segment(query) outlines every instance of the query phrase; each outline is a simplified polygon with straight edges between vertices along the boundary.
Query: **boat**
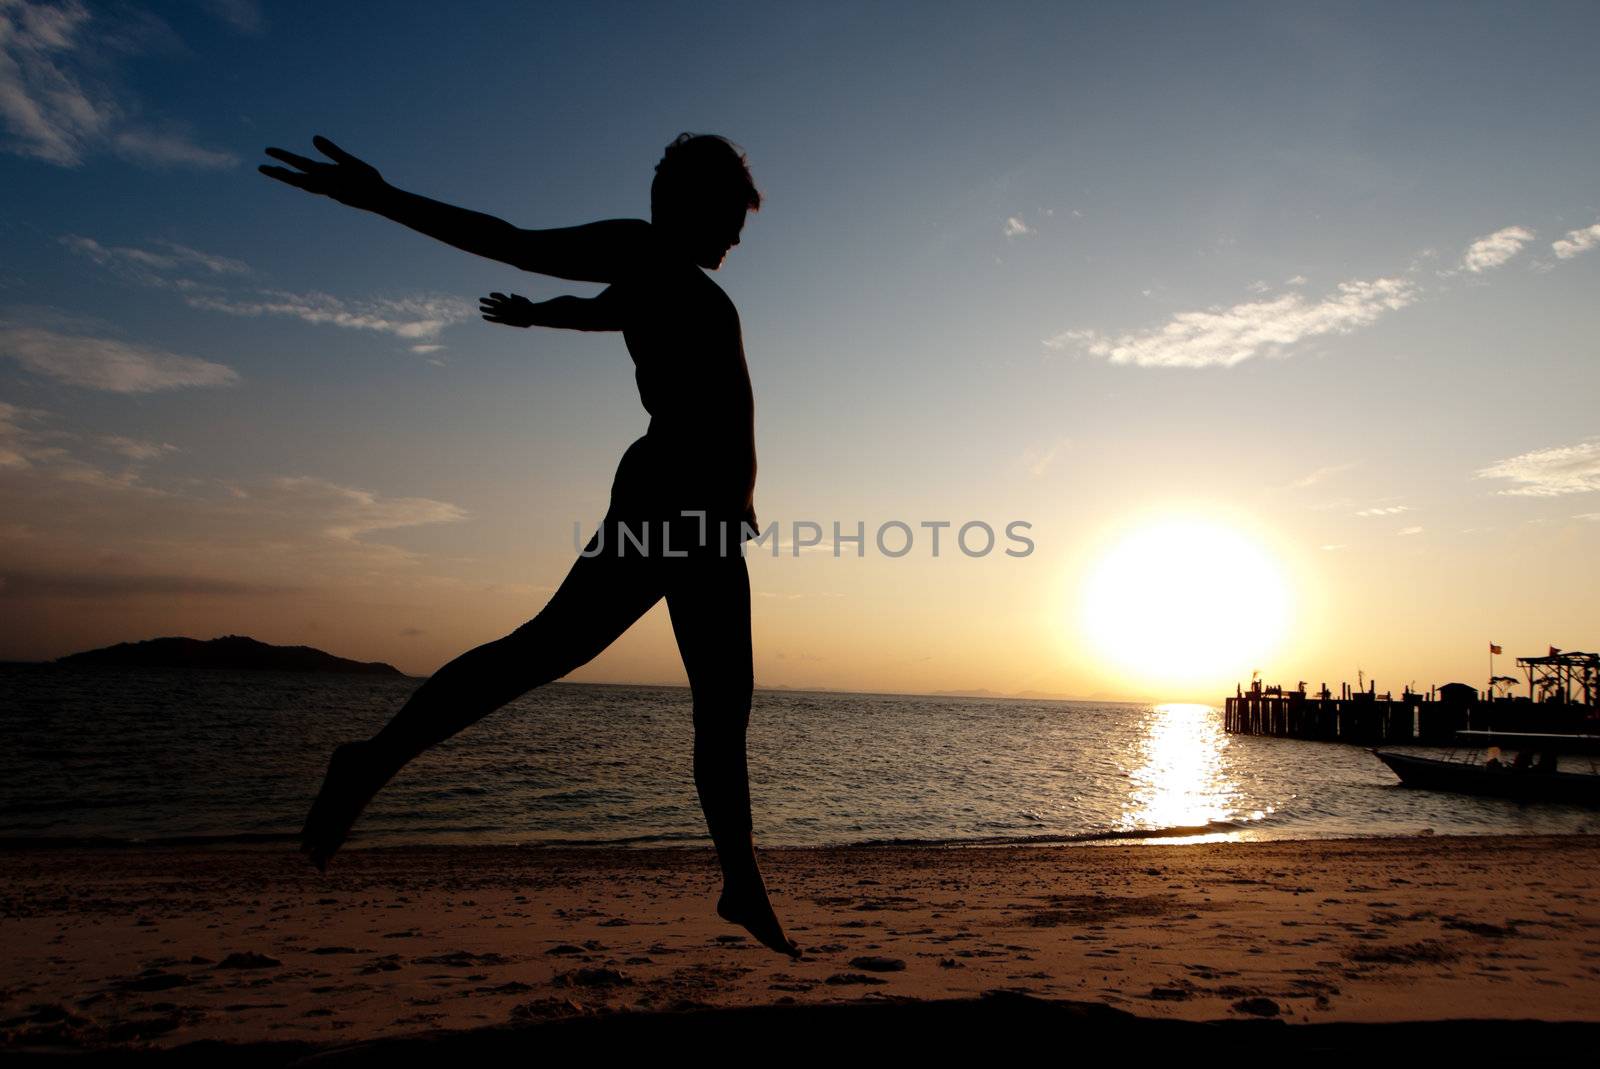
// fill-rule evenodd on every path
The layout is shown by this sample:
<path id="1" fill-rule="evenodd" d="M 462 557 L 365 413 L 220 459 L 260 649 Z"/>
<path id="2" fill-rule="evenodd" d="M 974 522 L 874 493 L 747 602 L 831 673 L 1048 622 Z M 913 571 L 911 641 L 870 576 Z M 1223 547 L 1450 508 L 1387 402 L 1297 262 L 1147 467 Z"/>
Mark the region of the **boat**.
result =
<path id="1" fill-rule="evenodd" d="M 1600 753 L 1600 736 L 1472 731 L 1456 732 L 1458 748 L 1445 758 L 1429 757 L 1374 748 L 1372 752 L 1398 776 L 1403 787 L 1539 802 L 1552 802 L 1600 808 L 1600 771 L 1596 767 L 1595 756 Z M 1581 763 L 1587 770 L 1575 770 Z"/>

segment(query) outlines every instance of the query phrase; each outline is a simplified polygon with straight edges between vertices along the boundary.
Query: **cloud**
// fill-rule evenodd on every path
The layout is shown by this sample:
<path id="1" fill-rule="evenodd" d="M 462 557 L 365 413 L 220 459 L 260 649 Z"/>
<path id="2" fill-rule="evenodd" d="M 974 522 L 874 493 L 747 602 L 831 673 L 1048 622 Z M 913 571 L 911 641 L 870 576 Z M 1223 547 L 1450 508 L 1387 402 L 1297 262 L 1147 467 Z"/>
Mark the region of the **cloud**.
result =
<path id="1" fill-rule="evenodd" d="M 382 298 L 359 301 L 348 300 L 321 293 L 300 294 L 278 291 L 263 291 L 256 299 L 244 299 L 221 295 L 191 294 L 184 299 L 192 307 L 248 317 L 283 316 L 314 324 L 329 324 L 352 329 L 379 331 L 407 339 L 434 339 L 445 327 L 474 317 L 477 311 L 467 301 L 450 297 L 424 297 Z"/>
<path id="2" fill-rule="evenodd" d="M 35 422 L 48 414 L 37 410 L 24 408 L 5 402 L 0 402 L 0 469 L 23 468 L 32 466 L 34 462 L 44 457 L 49 447 L 41 445 L 37 432 L 27 425 Z"/>
<path id="3" fill-rule="evenodd" d="M 107 435 L 100 437 L 99 441 L 106 448 L 132 460 L 139 461 L 153 460 L 177 451 L 179 447 L 165 443 L 155 443 L 124 436 Z"/>
<path id="4" fill-rule="evenodd" d="M 422 498 L 402 498 L 384 499 L 372 492 L 343 486 L 314 477 L 276 477 L 271 484 L 274 489 L 304 501 L 318 503 L 332 521 L 322 530 L 328 537 L 343 541 L 357 541 L 361 535 L 369 532 L 465 520 L 468 514 L 453 504 Z"/>
<path id="5" fill-rule="evenodd" d="M 141 35 L 149 37 L 150 25 L 119 26 L 116 20 L 75 0 L 51 4 L 22 0 L 0 0 L 0 124 L 8 135 L 3 146 L 12 153 L 62 166 L 75 167 L 96 152 L 111 152 L 140 163 L 158 166 L 232 167 L 239 161 L 231 154 L 198 146 L 174 126 L 154 130 L 133 117 L 141 110 L 130 94 L 104 80 L 105 55 L 139 50 Z M 129 15 L 135 19 L 153 20 L 151 16 Z M 161 35 L 171 34 L 160 24 Z"/>
<path id="6" fill-rule="evenodd" d="M 1162 327 L 1110 336 L 1091 330 L 1069 330 L 1044 341 L 1052 349 L 1077 348 L 1115 364 L 1131 364 L 1143 367 L 1230 367 L 1259 356 L 1284 356 L 1299 342 L 1330 334 L 1345 334 L 1373 323 L 1385 313 L 1407 307 L 1419 298 L 1415 285 L 1403 277 L 1345 281 L 1334 293 L 1314 302 L 1295 292 L 1269 300 L 1178 314 Z"/>
<path id="7" fill-rule="evenodd" d="M 1600 222 L 1588 227 L 1569 231 L 1563 239 L 1559 239 L 1552 243 L 1551 249 L 1559 259 L 1565 260 L 1573 258 L 1600 244 Z"/>
<path id="8" fill-rule="evenodd" d="M 0 324 L 0 356 L 9 357 L 25 368 L 74 386 L 131 394 L 189 387 L 228 385 L 239 380 L 236 372 L 225 365 L 107 338 Z"/>
<path id="9" fill-rule="evenodd" d="M 1259 356 L 1285 356 L 1300 342 L 1331 334 L 1345 334 L 1370 325 L 1385 314 L 1415 304 L 1424 294 L 1409 277 L 1435 256 L 1432 250 L 1424 250 L 1403 275 L 1340 283 L 1336 291 L 1312 302 L 1299 293 L 1176 314 L 1162 326 L 1110 335 L 1093 329 L 1068 329 L 1043 340 L 1045 347 L 1058 350 L 1075 349 L 1114 363 L 1150 367 L 1230 367 Z M 1447 279 L 1462 272 L 1481 273 L 1504 265 L 1521 252 L 1536 234 L 1524 226 L 1509 226 L 1471 242 L 1458 268 L 1438 273 Z M 1558 259 L 1569 259 L 1600 244 L 1600 222 L 1587 228 L 1573 231 L 1551 245 Z M 1259 279 L 1246 287 L 1251 293 L 1264 294 L 1270 286 Z M 1294 275 L 1284 284 L 1296 288 L 1307 282 L 1304 275 Z M 1543 271 L 1550 267 L 1547 262 L 1534 265 Z"/>
<path id="10" fill-rule="evenodd" d="M 102 435 L 94 438 L 91 444 L 93 448 L 114 453 L 133 463 L 120 473 L 107 471 L 75 455 L 73 450 L 85 440 L 83 436 L 47 426 L 54 417 L 51 413 L 0 402 L 0 472 L 26 473 L 56 484 L 68 484 L 126 491 L 134 490 L 147 494 L 161 494 L 158 490 L 143 484 L 137 465 L 177 451 L 175 446 L 147 442 L 123 436 Z"/>
<path id="11" fill-rule="evenodd" d="M 239 32 L 253 35 L 263 32 L 265 28 L 265 21 L 259 6 L 256 0 L 203 0 L 202 6 L 210 10 L 213 15 L 227 23 Z"/>
<path id="12" fill-rule="evenodd" d="M 1005 237 L 1010 238 L 1029 235 L 1036 232 L 1018 216 L 1011 216 L 1006 219 L 1002 232 Z"/>
<path id="13" fill-rule="evenodd" d="M 0 3 L 0 117 L 12 139 L 8 147 L 20 154 L 63 165 L 75 165 L 82 161 L 82 145 L 102 136 L 110 123 L 108 104 L 91 99 L 74 78 L 58 66 L 58 60 L 71 53 L 79 30 L 91 17 L 80 3 L 67 3 L 57 7 L 5 0 Z"/>
<path id="14" fill-rule="evenodd" d="M 1522 484 L 1497 491 L 1502 495 L 1547 497 L 1600 490 L 1600 437 L 1592 437 L 1576 444 L 1532 451 L 1506 459 L 1477 471 L 1477 478 L 1504 479 Z"/>
<path id="15" fill-rule="evenodd" d="M 452 296 L 422 295 L 354 300 L 317 292 L 297 293 L 275 290 L 227 288 L 234 278 L 252 273 L 246 262 L 172 242 L 159 242 L 156 248 L 107 245 L 84 235 L 64 235 L 59 239 L 64 247 L 138 284 L 179 292 L 190 307 L 245 317 L 280 316 L 311 323 L 387 333 L 400 338 L 426 342 L 434 341 L 445 327 L 476 317 L 478 311 L 472 303 Z M 437 351 L 442 346 L 418 344 L 411 351 L 426 354 Z"/>
<path id="16" fill-rule="evenodd" d="M 224 169 L 234 167 L 239 159 L 231 153 L 204 148 L 193 143 L 184 135 L 175 131 L 158 132 L 142 130 L 128 130 L 115 135 L 112 142 L 119 154 L 132 161 L 157 167 L 186 166 L 207 169 Z"/>
<path id="17" fill-rule="evenodd" d="M 1072 447 L 1070 439 L 1062 438 L 1045 447 L 1029 447 L 1023 452 L 1022 462 L 1032 477 L 1042 477 L 1057 458 Z"/>
<path id="18" fill-rule="evenodd" d="M 128 246 L 106 246 L 91 238 L 78 235 L 64 235 L 59 240 L 63 245 L 103 266 L 129 270 L 142 281 L 149 281 L 143 277 L 149 271 L 168 272 L 197 267 L 212 275 L 246 274 L 250 272 L 249 265 L 240 260 L 205 252 L 173 242 L 162 242 L 160 252 Z"/>
<path id="19" fill-rule="evenodd" d="M 437 569 L 452 559 L 400 543 L 401 529 L 458 519 L 466 514 L 449 503 L 411 496 L 395 497 L 318 478 L 250 479 L 235 487 L 214 478 L 188 477 L 152 460 L 142 483 L 112 471 L 95 474 L 58 444 L 106 455 L 98 428 L 58 432 L 51 415 L 0 402 L 0 455 L 19 450 L 32 458 L 17 466 L 0 466 L 0 651 L 11 657 L 46 657 L 139 634 L 225 631 L 243 618 L 257 631 L 292 635 L 308 621 L 339 614 L 392 620 L 391 632 L 410 624 L 432 628 L 421 621 L 439 596 L 458 597 L 480 611 L 509 621 L 525 619 L 528 600 L 540 591 L 493 587 Z"/>
<path id="20" fill-rule="evenodd" d="M 1389 516 L 1411 511 L 1410 506 L 1399 505 L 1395 506 L 1379 506 L 1357 511 L 1354 515 L 1362 517 Z"/>
<path id="21" fill-rule="evenodd" d="M 1408 526 L 1398 530 L 1396 535 L 1403 536 L 1412 536 L 1422 533 L 1425 529 L 1421 526 Z"/>
<path id="22" fill-rule="evenodd" d="M 457 581 L 420 573 L 421 554 L 373 540 L 375 532 L 462 520 L 467 513 L 446 502 L 410 497 L 393 498 L 317 478 L 301 476 L 256 480 L 244 494 L 210 480 L 168 477 L 160 488 L 138 485 L 136 473 L 106 474 L 61 455 L 18 467 L 0 467 L 0 517 L 28 517 L 28 523 L 0 523 L 0 577 L 16 578 L 0 597 L 25 593 L 39 597 L 124 597 L 186 593 L 239 595 L 290 590 L 317 591 L 367 589 L 392 591 L 404 575 L 413 594 L 417 582 L 448 585 Z M 2 406 L 0 423 L 12 421 L 16 406 Z M 173 610 L 174 605 L 155 605 L 157 612 Z M 7 433 L 0 426 L 0 449 Z"/>
<path id="23" fill-rule="evenodd" d="M 1524 246 L 1536 236 L 1532 231 L 1520 226 L 1510 226 L 1476 240 L 1466 250 L 1460 264 L 1461 268 L 1472 273 L 1478 273 L 1502 266 L 1520 252 Z"/>
<path id="24" fill-rule="evenodd" d="M 1324 466 L 1290 482 L 1287 488 L 1294 489 L 1303 489 L 1319 484 L 1329 477 L 1350 469 L 1355 466 L 1351 463 Z"/>

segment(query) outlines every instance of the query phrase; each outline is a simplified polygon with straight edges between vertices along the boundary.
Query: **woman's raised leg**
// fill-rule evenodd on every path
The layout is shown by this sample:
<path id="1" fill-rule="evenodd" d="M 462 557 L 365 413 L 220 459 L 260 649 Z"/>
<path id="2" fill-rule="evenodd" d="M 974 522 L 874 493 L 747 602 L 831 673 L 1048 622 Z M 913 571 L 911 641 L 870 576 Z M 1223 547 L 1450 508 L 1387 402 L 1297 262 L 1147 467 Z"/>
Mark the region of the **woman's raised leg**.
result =
<path id="1" fill-rule="evenodd" d="M 754 850 L 746 749 L 746 738 L 753 691 L 753 665 L 748 571 L 743 556 L 697 556 L 669 562 L 667 597 L 674 632 L 692 689 L 694 725 L 694 776 L 700 801 L 725 879 L 716 910 L 723 918 L 744 927 L 767 947 L 797 957 L 800 949 L 786 935 L 771 906 Z"/>
<path id="2" fill-rule="evenodd" d="M 649 560 L 636 556 L 620 556 L 608 545 L 594 556 L 581 556 L 539 614 L 507 636 L 475 648 L 454 659 L 425 681 L 384 728 L 371 739 L 342 745 L 333 753 L 325 780 L 301 832 L 301 848 L 320 869 L 343 842 L 365 805 L 407 762 L 534 687 L 559 679 L 601 653 L 665 593 Z"/>

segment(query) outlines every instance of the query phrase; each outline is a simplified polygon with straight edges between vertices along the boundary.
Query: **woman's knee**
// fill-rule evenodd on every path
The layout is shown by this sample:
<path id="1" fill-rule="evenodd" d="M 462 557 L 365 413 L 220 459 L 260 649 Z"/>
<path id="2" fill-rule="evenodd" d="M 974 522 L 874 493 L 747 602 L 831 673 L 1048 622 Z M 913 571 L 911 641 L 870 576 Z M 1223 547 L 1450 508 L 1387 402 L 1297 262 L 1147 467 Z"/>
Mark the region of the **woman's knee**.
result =
<path id="1" fill-rule="evenodd" d="M 697 680 L 692 683 L 694 716 L 697 729 L 736 727 L 741 733 L 748 722 L 753 700 L 753 679 L 736 677 L 731 679 Z"/>

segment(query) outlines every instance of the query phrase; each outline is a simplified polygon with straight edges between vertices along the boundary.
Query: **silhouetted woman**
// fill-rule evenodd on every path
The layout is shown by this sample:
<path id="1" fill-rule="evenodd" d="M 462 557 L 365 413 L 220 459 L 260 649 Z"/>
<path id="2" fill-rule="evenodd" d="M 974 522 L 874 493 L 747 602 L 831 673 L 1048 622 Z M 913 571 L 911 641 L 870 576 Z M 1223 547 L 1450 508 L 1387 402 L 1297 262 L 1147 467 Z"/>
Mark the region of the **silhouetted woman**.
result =
<path id="1" fill-rule="evenodd" d="M 505 637 L 470 650 L 435 672 L 376 736 L 337 747 L 301 835 L 302 849 L 323 869 L 371 797 L 409 760 L 532 688 L 558 679 L 597 656 L 663 596 L 694 696 L 694 780 L 725 879 L 716 910 L 780 953 L 799 954 L 772 911 L 753 847 L 745 740 L 753 687 L 749 582 L 741 543 L 755 533 L 753 400 L 736 308 L 702 269 L 717 269 L 761 199 L 740 151 L 720 136 L 684 134 L 667 147 L 651 187 L 651 221 L 621 219 L 559 229 L 532 230 L 396 189 L 367 164 L 320 136 L 312 142 L 332 163 L 269 147 L 265 152 L 290 167 L 260 166 L 262 174 L 385 217 L 456 247 L 536 273 L 608 285 L 594 298 L 561 297 L 538 303 L 497 293 L 481 299 L 484 318 L 494 323 L 622 332 L 650 420 L 647 433 L 627 448 L 614 478 L 608 515 L 540 614 Z"/>

